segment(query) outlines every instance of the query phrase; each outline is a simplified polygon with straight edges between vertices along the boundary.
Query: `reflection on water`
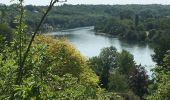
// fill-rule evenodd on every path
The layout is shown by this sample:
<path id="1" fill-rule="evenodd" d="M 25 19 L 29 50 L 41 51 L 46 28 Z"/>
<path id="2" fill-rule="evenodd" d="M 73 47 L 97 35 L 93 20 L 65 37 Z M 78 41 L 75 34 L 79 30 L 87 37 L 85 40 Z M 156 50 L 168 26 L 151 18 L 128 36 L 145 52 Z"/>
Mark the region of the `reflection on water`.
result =
<path id="1" fill-rule="evenodd" d="M 87 27 L 83 28 L 79 28 L 67 30 L 62 31 L 58 32 L 53 32 L 52 34 L 57 36 L 58 37 L 64 37 L 68 38 L 69 41 L 73 43 L 84 56 L 88 57 L 97 56 L 102 48 L 112 46 L 116 47 L 119 52 L 123 50 L 123 49 L 128 51 L 135 56 L 134 57 L 134 58 L 137 64 L 145 65 L 147 66 L 146 68 L 148 71 L 152 68 L 150 67 L 155 65 L 155 64 L 152 60 L 151 56 L 154 52 L 153 53 L 153 49 L 150 48 L 148 44 L 129 43 L 122 41 L 115 37 L 111 37 L 99 35 L 96 35 L 94 31 L 93 32 L 93 27 Z"/>

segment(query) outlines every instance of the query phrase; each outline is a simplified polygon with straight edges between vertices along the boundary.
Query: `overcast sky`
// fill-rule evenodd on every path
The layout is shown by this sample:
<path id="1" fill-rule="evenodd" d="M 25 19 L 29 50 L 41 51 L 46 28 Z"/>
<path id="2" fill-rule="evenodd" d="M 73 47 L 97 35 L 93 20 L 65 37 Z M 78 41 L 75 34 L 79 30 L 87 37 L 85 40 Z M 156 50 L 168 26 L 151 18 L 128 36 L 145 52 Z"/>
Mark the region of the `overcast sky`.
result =
<path id="1" fill-rule="evenodd" d="M 111 4 L 109 5 L 116 4 L 170 4 L 170 0 L 67 0 L 67 4 Z M 49 1 L 51 0 L 24 0 L 25 2 L 25 4 L 40 5 L 45 5 L 49 4 Z M 10 4 L 10 1 L 12 0 L 0 0 L 0 3 L 6 4 Z"/>

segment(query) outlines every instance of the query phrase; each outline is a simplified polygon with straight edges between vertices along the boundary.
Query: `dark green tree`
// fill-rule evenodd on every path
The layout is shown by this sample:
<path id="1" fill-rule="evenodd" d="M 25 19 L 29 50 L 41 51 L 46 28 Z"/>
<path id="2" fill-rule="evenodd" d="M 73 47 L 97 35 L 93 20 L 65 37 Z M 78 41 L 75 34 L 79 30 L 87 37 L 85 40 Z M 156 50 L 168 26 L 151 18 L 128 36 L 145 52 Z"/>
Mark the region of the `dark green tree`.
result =
<path id="1" fill-rule="evenodd" d="M 107 88 L 108 82 L 108 78 L 110 73 L 110 69 L 111 70 L 117 67 L 117 58 L 118 56 L 117 49 L 111 46 L 111 47 L 106 48 L 102 49 L 101 53 L 100 53 L 99 57 L 101 60 L 103 68 L 101 76 L 101 83 L 99 84 L 103 85 L 101 86 Z"/>
<path id="2" fill-rule="evenodd" d="M 128 83 L 127 85 L 128 80 L 126 76 L 127 75 L 121 74 L 117 71 L 115 71 L 113 72 L 109 75 L 109 77 L 108 90 L 111 91 L 119 92 L 120 93 L 124 93 L 128 91 L 129 89 Z"/>
<path id="3" fill-rule="evenodd" d="M 128 52 L 124 50 L 119 54 L 118 61 L 118 68 L 120 73 L 127 75 L 129 75 L 129 74 L 134 67 L 135 67 L 135 63 L 134 60 L 133 55 L 132 55 Z"/>
<path id="4" fill-rule="evenodd" d="M 170 47 L 170 39 L 169 35 L 164 34 L 160 36 L 160 39 L 159 37 L 157 41 L 156 39 L 156 47 L 154 49 L 155 54 L 152 56 L 153 59 L 157 64 L 158 65 L 160 66 L 163 65 L 163 59 L 165 56 L 167 52 L 168 49 L 169 51 Z"/>
<path id="5" fill-rule="evenodd" d="M 98 57 L 94 57 L 89 60 L 89 63 L 91 67 L 97 74 L 98 75 L 100 76 L 100 83 L 101 87 L 106 88 L 107 88 L 109 75 L 111 70 L 116 68 L 118 67 L 117 64 L 118 53 L 116 49 L 117 48 L 115 48 L 111 46 L 112 47 L 103 48 L 101 51 L 101 52 Z"/>
<path id="6" fill-rule="evenodd" d="M 145 94 L 148 93 L 147 87 L 148 89 L 149 78 L 147 74 L 146 75 L 146 71 L 144 67 L 140 65 L 136 65 L 136 66 L 131 72 L 129 76 L 128 82 L 131 90 L 142 99 Z"/>

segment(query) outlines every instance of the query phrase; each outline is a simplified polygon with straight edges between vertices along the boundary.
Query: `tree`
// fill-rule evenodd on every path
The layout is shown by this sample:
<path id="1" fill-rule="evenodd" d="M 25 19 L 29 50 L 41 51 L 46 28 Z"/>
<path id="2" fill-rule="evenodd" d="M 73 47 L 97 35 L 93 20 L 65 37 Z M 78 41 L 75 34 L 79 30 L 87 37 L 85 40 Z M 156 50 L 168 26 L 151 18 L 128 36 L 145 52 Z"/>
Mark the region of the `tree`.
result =
<path id="1" fill-rule="evenodd" d="M 144 95 L 148 92 L 147 88 L 148 88 L 149 77 L 148 76 L 146 73 L 146 71 L 144 67 L 140 65 L 136 65 L 136 67 L 134 68 L 130 74 L 128 81 L 130 82 L 128 82 L 129 84 L 131 90 L 132 88 L 132 91 L 142 99 Z"/>
<path id="2" fill-rule="evenodd" d="M 160 74 L 159 72 L 159 76 L 162 78 L 160 78 L 160 82 L 156 83 L 157 85 L 157 89 L 156 90 L 152 90 L 151 94 L 146 98 L 149 100 L 169 100 L 170 98 L 170 81 L 169 76 L 170 78 L 170 72 L 165 73 L 161 72 Z"/>
<path id="3" fill-rule="evenodd" d="M 111 46 L 111 47 L 106 48 L 102 49 L 101 54 L 100 52 L 99 57 L 101 60 L 103 68 L 101 76 L 101 85 L 106 88 L 107 88 L 109 73 L 111 72 L 109 71 L 117 67 L 117 58 L 118 54 L 116 48 L 115 48 Z"/>
<path id="4" fill-rule="evenodd" d="M 124 93 L 128 91 L 129 87 L 127 83 L 128 81 L 125 75 L 123 74 L 118 73 L 120 72 L 115 71 L 113 72 L 109 75 L 109 77 L 108 90 L 111 91 L 119 92 L 120 93 Z"/>
<path id="5" fill-rule="evenodd" d="M 153 87 L 157 87 L 155 88 L 151 88 L 150 90 L 150 94 L 147 98 L 147 99 L 152 100 L 169 100 L 170 98 L 170 77 L 169 79 L 170 75 L 170 59 L 169 61 L 170 57 L 170 51 L 168 51 L 164 58 L 163 63 L 163 65 L 161 66 L 156 67 L 154 70 L 154 76 L 155 76 L 154 80 Z"/>
<path id="6" fill-rule="evenodd" d="M 117 66 L 117 61 L 118 53 L 116 49 L 117 48 L 115 48 L 111 46 L 112 47 L 103 48 L 101 51 L 101 52 L 98 57 L 94 57 L 90 59 L 89 60 L 89 64 L 91 67 L 97 74 L 98 75 L 100 76 L 100 83 L 101 87 L 106 88 L 107 88 L 109 75 L 111 70 L 114 69 L 115 69 L 119 66 Z"/>
<path id="7" fill-rule="evenodd" d="M 92 70 L 88 66 L 85 58 L 81 56 L 79 52 L 70 44 L 67 41 L 54 39 L 50 37 L 36 37 L 41 26 L 48 13 L 52 8 L 56 2 L 60 2 L 57 0 L 51 0 L 50 4 L 46 11 L 42 17 L 36 29 L 31 36 L 26 34 L 25 15 L 24 11 L 23 0 L 18 0 L 19 4 L 17 4 L 19 14 L 16 19 L 17 28 L 16 28 L 14 41 L 12 41 L 12 45 L 3 49 L 3 53 L 0 52 L 0 94 L 0 99 L 8 99 L 12 100 L 19 99 L 19 100 L 26 99 L 58 99 L 56 98 L 65 99 L 99 99 L 122 98 L 117 96 L 117 95 L 113 93 L 109 93 L 98 87 L 97 82 L 98 82 L 98 78 Z"/>
<path id="8" fill-rule="evenodd" d="M 22 51 L 23 47 L 22 45 L 23 43 L 23 38 L 25 33 L 24 32 L 25 28 L 24 30 L 25 27 L 24 22 L 24 13 L 23 0 L 19 0 L 19 12 L 20 14 L 18 23 L 19 23 L 18 29 L 19 41 L 19 62 L 18 66 L 19 65 L 18 69 L 17 73 L 18 72 L 16 80 L 16 85 L 20 85 L 22 82 L 22 76 L 24 69 L 25 63 L 31 48 L 33 42 L 35 37 L 37 34 L 41 26 L 49 12 L 52 8 L 56 2 L 60 2 L 57 0 L 51 0 L 50 4 L 47 9 L 43 16 L 42 17 L 35 30 L 33 33 L 33 35 L 32 35 L 30 40 L 26 48 L 25 51 Z"/>
<path id="9" fill-rule="evenodd" d="M 14 45 L 16 46 L 16 62 L 18 66 L 17 70 L 15 71 L 17 72 L 16 77 L 15 84 L 13 85 L 18 85 L 18 86 L 22 85 L 23 81 L 23 77 L 25 73 L 24 74 L 26 62 L 31 48 L 33 42 L 35 37 L 37 34 L 40 28 L 40 27 L 45 19 L 47 15 L 52 8 L 56 2 L 60 2 L 57 0 L 51 0 L 50 4 L 47 9 L 46 11 L 39 22 L 37 27 L 33 33 L 33 35 L 32 35 L 30 40 L 27 45 L 27 42 L 24 41 L 26 40 L 25 33 L 26 35 L 25 30 L 26 26 L 24 22 L 25 21 L 24 18 L 25 17 L 24 14 L 24 8 L 23 4 L 24 0 L 18 0 L 19 4 L 18 5 L 19 10 L 17 11 L 19 11 L 19 15 L 16 20 L 18 24 L 16 33 L 16 37 L 15 39 L 16 41 Z M 10 99 L 13 100 L 15 96 L 16 92 L 14 89 L 13 92 L 12 91 Z"/>
<path id="10" fill-rule="evenodd" d="M 126 19 L 132 19 L 132 16 L 134 16 L 134 12 L 131 10 L 127 9 L 120 12 L 120 18 L 121 20 Z"/>
<path id="11" fill-rule="evenodd" d="M 128 52 L 124 50 L 119 54 L 118 59 L 118 69 L 120 73 L 127 75 L 129 75 L 129 74 L 134 67 L 135 67 L 135 63 L 134 60 L 133 55 L 132 55 Z"/>
<path id="12" fill-rule="evenodd" d="M 88 60 L 88 63 L 95 73 L 99 76 L 101 76 L 103 68 L 101 59 L 100 59 L 96 56 L 91 58 Z"/>
<path id="13" fill-rule="evenodd" d="M 38 36 L 36 37 L 34 43 L 36 49 L 39 43 L 41 43 L 47 49 L 39 50 L 41 54 L 31 54 L 29 58 L 38 58 L 43 58 L 41 62 L 41 64 L 37 65 L 34 64 L 30 66 L 34 66 L 42 68 L 42 69 L 45 68 L 43 72 L 45 73 L 47 66 L 50 66 L 51 70 L 51 73 L 54 73 L 52 74 L 62 76 L 69 73 L 70 74 L 73 76 L 78 78 L 80 80 L 78 81 L 88 82 L 92 84 L 97 84 L 98 82 L 98 78 L 94 72 L 89 67 L 86 62 L 86 60 L 80 53 L 80 52 L 75 49 L 67 40 L 63 39 L 58 39 L 51 37 L 42 36 Z M 30 59 L 29 64 L 33 61 Z M 38 52 L 37 50 L 34 52 Z M 43 54 L 44 53 L 46 54 Z"/>
<path id="14" fill-rule="evenodd" d="M 161 70 L 170 71 L 170 50 L 168 50 L 166 55 L 165 56 L 163 60 L 164 64 L 163 62 L 163 69 Z"/>
<path id="15" fill-rule="evenodd" d="M 143 82 L 142 78 L 146 78 L 148 79 L 146 74 L 144 69 L 140 67 L 136 66 L 132 55 L 128 52 L 124 50 L 120 53 L 119 54 L 115 48 L 111 46 L 112 47 L 103 48 L 101 52 L 98 56 L 90 58 L 88 62 L 90 66 L 100 78 L 100 81 L 99 85 L 103 88 L 107 89 L 108 91 L 112 91 L 117 92 L 122 96 L 125 98 L 139 98 L 134 95 L 135 94 L 128 92 L 131 91 L 129 87 L 133 85 L 135 88 L 134 90 L 139 87 L 141 89 L 137 89 L 144 91 L 144 87 L 146 90 L 146 88 L 135 82 L 139 81 Z M 136 77 L 136 74 L 140 74 L 140 75 Z M 126 83 L 130 82 L 133 84 L 128 84 Z M 142 77 L 144 73 L 146 76 Z M 135 87 L 136 83 L 138 85 Z M 137 92 L 140 93 L 141 93 L 141 91 Z M 131 78 L 131 79 L 128 78 L 132 77 Z M 136 93 L 136 92 L 137 91 L 133 92 Z M 133 74 L 131 73 L 134 72 Z"/>
<path id="16" fill-rule="evenodd" d="M 167 52 L 170 48 L 170 39 L 169 35 L 163 34 L 162 34 L 158 40 L 155 42 L 157 43 L 155 48 L 154 49 L 155 54 L 152 56 L 152 59 L 156 62 L 158 66 L 162 66 L 163 64 L 163 60 L 165 56 L 167 53 Z"/>

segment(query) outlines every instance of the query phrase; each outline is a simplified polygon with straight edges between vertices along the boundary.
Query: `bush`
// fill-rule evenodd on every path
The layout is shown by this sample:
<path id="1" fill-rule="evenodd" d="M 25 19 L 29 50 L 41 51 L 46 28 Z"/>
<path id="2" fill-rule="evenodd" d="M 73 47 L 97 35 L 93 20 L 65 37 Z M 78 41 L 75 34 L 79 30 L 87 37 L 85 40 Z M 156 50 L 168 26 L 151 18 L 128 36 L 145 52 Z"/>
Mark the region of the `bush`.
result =
<path id="1" fill-rule="evenodd" d="M 64 39 L 61 40 L 52 38 L 53 37 L 38 36 L 35 40 L 30 53 L 26 61 L 25 69 L 23 74 L 23 80 L 21 85 L 14 85 L 15 83 L 17 71 L 17 66 L 15 52 L 7 50 L 6 51 L 7 55 L 1 54 L 0 55 L 0 64 L 1 62 L 0 71 L 0 99 L 9 99 L 12 94 L 14 93 L 14 98 L 19 99 L 54 99 L 58 98 L 65 99 L 76 99 L 86 98 L 93 99 L 110 97 L 105 95 L 105 91 L 100 89 L 97 84 L 98 82 L 98 78 L 96 74 L 88 67 L 86 63 L 86 59 L 83 57 L 81 55 L 75 48 Z"/>
<path id="2" fill-rule="evenodd" d="M 52 67 L 51 68 L 52 73 L 57 75 L 61 75 L 61 76 L 66 74 L 67 73 L 71 74 L 74 76 L 79 78 L 80 80 L 85 81 L 96 84 L 98 82 L 98 78 L 95 74 L 88 66 L 86 62 L 86 59 L 81 55 L 79 51 L 76 50 L 74 46 L 70 44 L 67 40 L 63 39 L 55 39 L 51 37 L 40 36 L 36 38 L 34 44 L 35 46 L 43 44 L 45 46 L 46 50 L 47 51 L 42 50 L 42 52 L 46 52 L 44 56 L 45 56 L 44 59 L 45 59 L 43 65 L 41 65 L 41 67 L 44 66 L 44 68 L 48 66 Z M 31 54 L 34 55 L 36 54 Z M 38 55 L 39 56 L 42 54 Z"/>

